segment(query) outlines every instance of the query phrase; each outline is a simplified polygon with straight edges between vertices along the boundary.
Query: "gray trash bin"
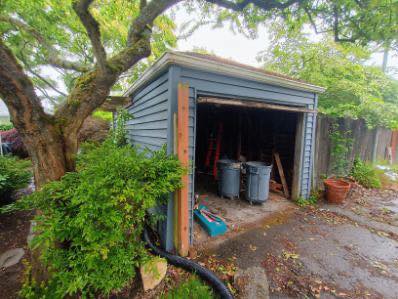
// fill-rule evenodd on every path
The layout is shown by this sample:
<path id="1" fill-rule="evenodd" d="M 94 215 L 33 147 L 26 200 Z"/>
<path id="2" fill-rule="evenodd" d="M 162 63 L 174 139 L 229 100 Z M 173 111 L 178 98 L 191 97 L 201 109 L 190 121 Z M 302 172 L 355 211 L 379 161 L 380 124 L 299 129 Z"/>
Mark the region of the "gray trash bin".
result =
<path id="1" fill-rule="evenodd" d="M 269 194 L 269 187 L 270 173 L 272 169 L 272 165 L 268 165 L 262 162 L 256 162 L 248 162 L 245 164 L 246 174 L 246 199 L 251 203 L 261 203 L 265 202 L 268 198 Z"/>
<path id="2" fill-rule="evenodd" d="M 224 197 L 232 198 L 239 197 L 240 185 L 240 173 L 241 163 L 234 160 L 222 159 L 217 161 L 218 171 L 218 188 L 219 196 Z"/>

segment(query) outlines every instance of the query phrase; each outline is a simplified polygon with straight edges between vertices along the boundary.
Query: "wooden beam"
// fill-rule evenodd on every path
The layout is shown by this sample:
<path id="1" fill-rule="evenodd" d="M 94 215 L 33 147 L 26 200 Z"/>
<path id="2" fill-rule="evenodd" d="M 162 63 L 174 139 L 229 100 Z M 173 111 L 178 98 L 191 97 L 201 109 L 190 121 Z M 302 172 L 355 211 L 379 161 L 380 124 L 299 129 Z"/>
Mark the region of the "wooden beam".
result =
<path id="1" fill-rule="evenodd" d="M 173 199 L 174 203 L 173 208 L 173 243 L 175 248 L 179 248 L 179 235 L 178 231 L 179 223 L 178 219 L 179 205 L 178 206 L 179 200 L 179 192 L 174 192 L 173 195 Z M 176 157 L 178 154 L 178 134 L 177 125 L 178 127 L 177 120 L 177 113 L 173 113 L 173 153 Z"/>
<path id="2" fill-rule="evenodd" d="M 106 101 L 101 105 L 99 109 L 112 112 L 116 111 L 118 107 L 122 107 L 125 106 L 131 102 L 131 98 L 130 97 L 114 96 L 108 96 Z"/>
<path id="3" fill-rule="evenodd" d="M 178 135 L 177 144 L 178 142 L 177 151 L 177 155 L 183 166 L 189 168 L 189 86 L 186 84 L 179 83 L 178 88 L 178 98 L 177 121 L 177 129 Z M 178 192 L 178 203 L 177 201 L 178 209 L 178 231 L 177 235 L 178 239 L 177 241 L 178 245 L 177 251 L 182 256 L 187 256 L 189 248 L 189 217 L 188 213 L 189 209 L 188 204 L 188 191 L 189 185 L 188 174 L 184 174 L 182 178 L 182 187 Z"/>
<path id="4" fill-rule="evenodd" d="M 317 110 L 315 110 L 304 108 L 291 106 L 272 104 L 255 101 L 249 100 L 226 99 L 216 98 L 202 97 L 198 99 L 198 103 L 233 106 L 251 108 L 262 109 L 287 111 L 292 112 L 313 113 L 317 113 Z"/>

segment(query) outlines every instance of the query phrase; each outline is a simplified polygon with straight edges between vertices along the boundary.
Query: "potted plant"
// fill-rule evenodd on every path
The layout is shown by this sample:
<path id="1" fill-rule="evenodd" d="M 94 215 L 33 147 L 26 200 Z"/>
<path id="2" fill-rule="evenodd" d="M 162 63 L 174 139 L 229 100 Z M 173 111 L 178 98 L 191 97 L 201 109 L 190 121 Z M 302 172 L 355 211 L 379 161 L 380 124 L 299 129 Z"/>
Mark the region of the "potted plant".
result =
<path id="1" fill-rule="evenodd" d="M 351 184 L 343 179 L 339 178 L 329 178 L 324 180 L 326 198 L 329 203 L 336 204 L 341 204 L 345 199 L 351 187 Z"/>

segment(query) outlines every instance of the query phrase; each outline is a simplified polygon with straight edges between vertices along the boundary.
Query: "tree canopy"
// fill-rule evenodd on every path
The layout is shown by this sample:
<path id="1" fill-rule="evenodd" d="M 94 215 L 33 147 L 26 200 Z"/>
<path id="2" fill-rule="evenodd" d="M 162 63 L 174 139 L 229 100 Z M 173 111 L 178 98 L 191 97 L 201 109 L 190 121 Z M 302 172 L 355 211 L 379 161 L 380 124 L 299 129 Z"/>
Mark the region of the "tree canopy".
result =
<path id="1" fill-rule="evenodd" d="M 80 17 L 74 10 L 74 1 L 38 0 L 32 1 L 24 0 L 16 1 L 0 1 L 0 30 L 4 41 L 22 65 L 42 97 L 57 103 L 64 99 L 74 86 L 78 77 L 95 66 L 96 60 L 95 55 L 103 55 L 95 52 L 95 47 L 91 44 L 89 34 L 93 34 L 95 30 L 86 31 L 85 26 Z M 131 22 L 140 12 L 139 1 L 130 1 L 116 0 L 114 1 L 97 1 L 91 5 L 90 10 L 93 18 L 97 20 L 100 32 L 98 43 L 102 43 L 103 50 L 112 56 L 127 46 L 128 29 Z M 148 59 L 153 60 L 158 57 L 168 48 L 176 46 L 175 25 L 171 18 L 166 15 L 162 15 L 155 20 L 152 32 L 152 56 Z M 89 22 L 93 22 L 86 12 L 83 18 Z M 136 69 L 143 68 L 142 62 Z M 121 86 L 115 85 L 114 89 Z"/>
<path id="2" fill-rule="evenodd" d="M 327 91 L 319 96 L 319 108 L 322 113 L 336 117 L 364 118 L 369 127 L 381 126 L 398 129 L 398 81 L 388 76 L 377 66 L 366 65 L 371 53 L 367 48 L 353 44 L 345 44 L 337 43 L 327 36 L 319 42 L 312 42 L 302 34 L 289 34 L 283 29 L 277 26 L 274 30 L 274 39 L 268 50 L 259 57 L 264 61 L 266 69 L 284 73 L 303 80 L 325 87 Z"/>

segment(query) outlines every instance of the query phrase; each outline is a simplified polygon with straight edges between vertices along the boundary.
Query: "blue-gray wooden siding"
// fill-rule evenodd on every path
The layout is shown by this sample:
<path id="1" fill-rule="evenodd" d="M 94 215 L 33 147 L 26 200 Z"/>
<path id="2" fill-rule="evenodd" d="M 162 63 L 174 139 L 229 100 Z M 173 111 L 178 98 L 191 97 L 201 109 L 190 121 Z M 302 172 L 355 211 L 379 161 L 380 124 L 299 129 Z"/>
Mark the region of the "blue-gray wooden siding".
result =
<path id="1" fill-rule="evenodd" d="M 163 145 L 168 144 L 169 123 L 170 97 L 170 86 L 169 73 L 166 72 L 148 84 L 136 93 L 132 95 L 132 103 L 127 109 L 133 115 L 133 119 L 128 121 L 126 125 L 127 129 L 127 136 L 129 143 L 142 149 L 159 150 Z M 172 237 L 169 232 L 173 231 L 173 208 L 170 195 L 168 205 L 159 207 L 161 212 L 167 215 L 167 219 L 158 225 L 161 236 L 161 240 L 162 246 L 168 250 L 173 249 Z"/>
<path id="2" fill-rule="evenodd" d="M 166 73 L 151 82 L 133 96 L 133 104 L 128 110 L 136 117 L 127 124 L 129 142 L 151 149 L 159 149 L 163 144 L 167 144 L 168 152 L 173 153 L 174 138 L 173 133 L 173 116 L 177 111 L 177 93 L 178 83 L 188 83 L 190 88 L 189 102 L 190 106 L 189 125 L 189 157 L 193 167 L 195 159 L 196 99 L 200 96 L 207 96 L 253 100 L 294 106 L 312 109 L 317 105 L 315 93 L 302 91 L 221 75 L 186 68 L 178 66 L 171 66 Z M 314 145 L 314 135 L 316 115 L 312 113 L 306 113 L 304 119 L 302 162 L 300 173 L 300 195 L 304 198 L 308 198 L 311 188 L 313 151 Z M 167 207 L 167 221 L 164 228 L 164 246 L 167 250 L 171 250 L 173 246 L 173 224 L 174 210 L 172 196 Z M 189 182 L 190 214 L 190 240 L 193 241 L 193 217 L 192 210 L 194 202 L 194 169 L 190 168 Z"/>
<path id="3" fill-rule="evenodd" d="M 167 143 L 168 123 L 168 109 L 169 105 L 168 98 L 168 75 L 166 72 L 132 97 L 133 104 L 128 107 L 128 111 L 133 115 L 133 119 L 127 121 L 127 137 L 130 143 L 134 145 L 152 150 L 157 150 Z"/>

